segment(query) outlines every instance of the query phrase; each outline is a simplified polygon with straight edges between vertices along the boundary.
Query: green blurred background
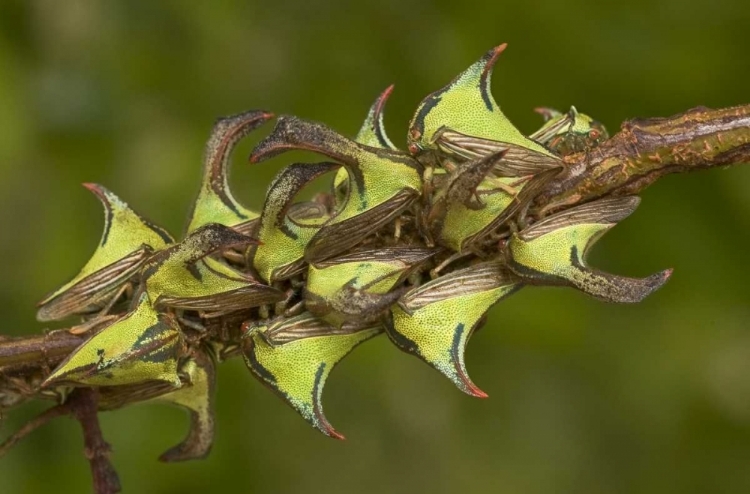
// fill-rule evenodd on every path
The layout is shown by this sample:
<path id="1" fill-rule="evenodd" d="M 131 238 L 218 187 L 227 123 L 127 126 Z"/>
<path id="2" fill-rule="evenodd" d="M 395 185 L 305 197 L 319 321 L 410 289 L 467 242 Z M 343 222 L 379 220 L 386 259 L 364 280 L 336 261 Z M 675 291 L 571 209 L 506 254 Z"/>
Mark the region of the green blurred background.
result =
<path id="1" fill-rule="evenodd" d="M 385 115 L 391 138 L 403 146 L 408 119 L 422 96 L 442 86 L 492 46 L 509 41 L 494 76 L 494 93 L 507 114 L 526 133 L 541 125 L 533 106 L 577 107 L 605 122 L 613 132 L 625 118 L 670 115 L 698 105 L 721 107 L 750 102 L 750 5 L 746 0 L 634 1 L 421 2 L 382 0 L 376 4 L 340 2 L 116 2 L 35 0 L 0 2 L 0 226 L 2 334 L 34 334 L 43 328 L 34 320 L 35 302 L 78 270 L 99 240 L 102 222 L 100 205 L 79 183 L 102 182 L 152 219 L 179 234 L 198 186 L 203 145 L 215 118 L 257 107 L 323 121 L 344 133 L 355 134 L 373 98 L 390 83 L 397 84 Z M 158 464 L 156 456 L 183 437 L 188 422 L 180 410 L 155 406 L 134 407 L 101 417 L 126 493 L 255 492 L 741 493 L 750 491 L 750 193 L 750 166 L 731 169 L 668 177 L 646 191 L 640 210 L 606 237 L 591 256 L 597 267 L 635 276 L 674 266 L 676 274 L 665 288 L 637 306 L 608 306 L 566 289 L 527 289 L 495 308 L 485 329 L 472 340 L 466 360 L 473 378 L 491 397 L 487 400 L 470 399 L 421 362 L 396 350 L 383 336 L 359 348 L 334 371 L 324 399 L 328 418 L 349 440 L 339 443 L 316 433 L 250 375 L 239 361 L 222 365 L 219 378 L 217 441 L 206 461 L 175 465 Z M 90 480 L 77 423 L 65 419 L 41 429 L 0 462 L 0 493 L 88 492 Z M 245 160 L 259 136 L 252 136 L 236 150 L 232 179 L 235 195 L 249 206 L 260 207 L 267 182 L 286 161 L 279 159 L 252 168 Z M 0 432 L 4 436 L 43 406 L 35 404 L 13 412 Z"/>

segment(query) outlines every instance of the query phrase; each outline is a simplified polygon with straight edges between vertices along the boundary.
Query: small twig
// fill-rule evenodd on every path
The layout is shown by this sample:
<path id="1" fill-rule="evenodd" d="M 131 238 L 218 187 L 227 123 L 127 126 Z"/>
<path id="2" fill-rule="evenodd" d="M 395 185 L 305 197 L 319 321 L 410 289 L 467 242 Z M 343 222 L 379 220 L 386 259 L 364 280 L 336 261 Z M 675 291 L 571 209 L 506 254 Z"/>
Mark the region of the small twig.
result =
<path id="1" fill-rule="evenodd" d="M 40 362 L 50 359 L 60 360 L 66 356 L 84 341 L 82 337 L 71 334 L 65 330 L 56 330 L 46 334 L 14 338 L 0 341 L 0 371 L 10 367 L 34 367 L 39 368 L 43 367 Z M 45 362 L 49 365 L 53 362 Z"/>
<path id="2" fill-rule="evenodd" d="M 83 430 L 84 440 L 84 454 L 89 461 L 92 473 L 94 490 L 94 494 L 115 494 L 121 491 L 119 478 L 113 466 L 109 460 L 111 449 L 110 445 L 104 440 L 98 418 L 98 395 L 96 391 L 90 388 L 78 388 L 72 392 L 66 402 L 48 409 L 27 423 L 0 445 L 0 459 L 21 440 L 38 428 L 57 417 L 65 415 L 71 415 L 80 423 Z"/>
<path id="3" fill-rule="evenodd" d="M 637 194 L 660 178 L 668 174 L 686 172 L 750 162 L 750 105 L 715 110 L 703 107 L 694 109 L 671 117 L 634 120 L 626 121 L 619 132 L 599 147 L 590 152 L 577 154 L 566 157 L 566 169 L 535 200 L 536 205 L 549 211 L 563 209 L 607 195 L 624 195 Z"/>
<path id="4" fill-rule="evenodd" d="M 84 437 L 84 453 L 90 463 L 93 480 L 94 494 L 115 494 L 121 491 L 120 481 L 116 471 L 109 460 L 111 449 L 110 445 L 104 440 L 98 417 L 98 394 L 93 388 L 78 388 L 71 394 L 67 403 L 69 407 L 71 415 L 77 419 L 82 426 Z"/>
<path id="5" fill-rule="evenodd" d="M 49 408 L 28 422 L 21 428 L 0 445 L 0 459 L 21 440 L 34 431 L 51 420 L 57 417 L 69 414 L 70 410 L 67 403 Z"/>

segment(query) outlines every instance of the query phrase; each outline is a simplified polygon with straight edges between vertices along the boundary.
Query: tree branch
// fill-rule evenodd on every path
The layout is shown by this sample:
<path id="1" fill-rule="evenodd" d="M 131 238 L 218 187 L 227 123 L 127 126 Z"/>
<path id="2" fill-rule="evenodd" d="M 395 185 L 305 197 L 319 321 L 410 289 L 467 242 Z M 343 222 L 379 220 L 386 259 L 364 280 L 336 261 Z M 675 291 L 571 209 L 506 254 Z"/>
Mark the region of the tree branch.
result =
<path id="1" fill-rule="evenodd" d="M 556 210 L 607 195 L 623 195 L 636 194 L 667 174 L 679 173 L 750 162 L 750 104 L 721 110 L 697 108 L 672 117 L 628 121 L 623 124 L 620 132 L 591 152 L 572 155 L 566 158 L 567 169 L 550 184 L 547 188 L 535 201 L 536 206 L 546 212 Z"/>
<path id="2" fill-rule="evenodd" d="M 92 473 L 94 490 L 94 494 L 115 494 L 121 491 L 119 478 L 113 466 L 109 460 L 111 449 L 110 445 L 104 440 L 98 418 L 98 396 L 97 391 L 91 388 L 78 388 L 71 394 L 67 403 L 71 414 L 82 426 L 84 437 L 84 453 L 89 461 Z"/>
<path id="3" fill-rule="evenodd" d="M 54 418 L 68 414 L 69 409 L 66 403 L 49 408 L 28 422 L 0 445 L 0 459 L 21 440 L 28 435 Z"/>
<path id="4" fill-rule="evenodd" d="M 0 339 L 0 371 L 6 371 L 12 368 L 21 368 L 28 365 L 37 367 L 42 360 L 49 365 L 61 360 L 86 339 L 72 334 L 65 330 L 59 330 L 39 336 L 22 337 L 7 339 Z"/>

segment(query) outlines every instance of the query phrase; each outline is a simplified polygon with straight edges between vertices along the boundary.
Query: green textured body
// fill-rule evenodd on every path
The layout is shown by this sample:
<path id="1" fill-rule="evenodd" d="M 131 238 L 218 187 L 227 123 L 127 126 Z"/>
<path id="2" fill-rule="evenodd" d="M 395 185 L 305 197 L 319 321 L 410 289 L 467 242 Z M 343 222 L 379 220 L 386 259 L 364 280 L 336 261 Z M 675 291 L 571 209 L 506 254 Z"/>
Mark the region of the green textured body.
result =
<path id="1" fill-rule="evenodd" d="M 338 169 L 338 165 L 330 163 L 317 163 L 313 164 L 295 163 L 282 170 L 274 179 L 268 190 L 258 233 L 259 244 L 255 248 L 252 255 L 252 263 L 259 275 L 268 283 L 285 279 L 305 271 L 304 253 L 307 245 L 324 224 L 330 220 L 331 214 L 323 204 L 308 202 L 291 207 L 294 200 L 299 192 L 311 181 L 326 173 Z"/>
<path id="2" fill-rule="evenodd" d="M 105 204 L 105 228 L 99 248 L 77 276 L 40 303 L 39 320 L 50 320 L 78 314 L 89 319 L 69 332 L 90 335 L 42 384 L 62 396 L 67 386 L 97 386 L 101 409 L 113 410 L 127 402 L 157 400 L 183 407 L 190 412 L 191 427 L 187 438 L 162 456 L 166 462 L 202 458 L 210 451 L 214 433 L 215 361 L 242 353 L 249 370 L 326 436 L 343 438 L 326 420 L 321 402 L 324 385 L 334 366 L 358 344 L 384 331 L 398 348 L 425 361 L 470 396 L 487 397 L 468 377 L 464 357 L 466 346 L 492 306 L 526 285 L 566 285 L 608 302 L 638 302 L 667 281 L 670 269 L 639 280 L 600 272 L 586 265 L 586 253 L 600 237 L 637 208 L 637 197 L 607 197 L 577 205 L 539 200 L 550 191 L 576 179 L 577 167 L 566 168 L 565 155 L 594 148 L 608 136 L 602 125 L 573 109 L 565 114 L 543 109 L 549 121 L 528 139 L 508 121 L 489 91 L 493 67 L 505 44 L 491 50 L 444 88 L 423 99 L 409 126 L 409 154 L 394 148 L 383 127 L 383 107 L 393 87 L 386 89 L 375 102 L 354 141 L 321 124 L 282 115 L 271 133 L 252 151 L 252 164 L 291 150 L 319 153 L 332 161 L 289 164 L 278 173 L 268 189 L 261 215 L 242 206 L 229 191 L 227 170 L 232 149 L 241 138 L 273 115 L 256 110 L 218 120 L 206 148 L 202 186 L 190 215 L 186 237 L 177 243 L 101 186 L 87 185 Z M 294 202 L 303 188 L 326 173 L 334 187 L 308 201 Z"/>
<path id="3" fill-rule="evenodd" d="M 247 344 L 244 352 L 246 364 L 254 375 L 272 389 L 318 430 L 331 437 L 344 439 L 328 422 L 324 415 L 321 401 L 323 389 L 327 379 L 334 366 L 356 346 L 379 333 L 379 328 L 365 329 L 350 333 L 305 337 L 275 346 L 270 344 L 263 336 L 264 332 L 269 331 L 269 326 L 264 325 L 251 328 L 247 334 Z"/>
<path id="4" fill-rule="evenodd" d="M 401 349 L 420 358 L 447 377 L 462 391 L 473 396 L 487 397 L 469 378 L 464 361 L 465 348 L 471 336 L 491 307 L 500 300 L 514 292 L 521 286 L 518 280 L 508 273 L 500 262 L 488 262 L 457 271 L 421 286 L 406 294 L 391 310 L 391 317 L 386 327 L 389 338 Z"/>
<path id="5" fill-rule="evenodd" d="M 443 88 L 431 94 L 421 102 L 409 126 L 408 140 L 412 154 L 421 151 L 438 149 L 435 141 L 442 129 L 449 129 L 474 137 L 516 145 L 542 154 L 549 155 L 548 151 L 542 146 L 523 135 L 508 119 L 503 113 L 491 93 L 491 77 L 494 64 L 507 45 L 500 45 L 487 53 Z"/>
<path id="6" fill-rule="evenodd" d="M 262 230 L 259 236 L 263 243 L 255 248 L 254 257 L 254 267 L 265 281 L 272 282 L 287 278 L 304 270 L 304 252 L 307 245 L 320 228 L 330 218 L 326 213 L 317 218 L 309 218 L 303 221 L 295 221 L 290 218 L 285 219 L 285 229 L 273 228 Z M 287 232 L 293 232 L 292 236 Z"/>
<path id="7" fill-rule="evenodd" d="M 394 248 L 372 251 L 364 251 L 330 260 L 320 264 L 309 266 L 305 295 L 306 308 L 335 327 L 342 327 L 346 322 L 367 324 L 376 319 L 399 295 L 390 293 L 409 273 L 434 254 L 434 250 L 429 249 Z"/>
<path id="8" fill-rule="evenodd" d="M 194 203 L 190 216 L 187 229 L 188 234 L 209 223 L 216 223 L 235 228 L 244 233 L 251 233 L 260 215 L 240 204 L 234 197 L 228 184 L 228 167 L 232 151 L 238 142 L 250 132 L 274 116 L 270 113 L 257 110 L 253 110 L 240 114 L 220 119 L 215 124 L 205 150 L 203 178 L 198 196 Z"/>
<path id="9" fill-rule="evenodd" d="M 44 386 L 58 385 L 62 383 L 69 383 L 88 386 L 108 386 L 129 384 L 152 380 L 166 381 L 176 386 L 181 385 L 177 373 L 177 359 L 182 346 L 182 334 L 176 323 L 170 316 L 157 312 L 152 306 L 147 296 L 143 293 L 136 308 L 99 331 L 83 344 L 54 370 L 45 382 Z"/>
<path id="10" fill-rule="evenodd" d="M 251 225 L 257 221 L 260 216 L 260 214 L 241 205 L 229 195 L 222 197 L 218 195 L 209 186 L 204 184 L 201 188 L 199 195 L 196 201 L 196 206 L 187 228 L 188 233 L 194 231 L 202 226 L 211 223 L 219 223 L 225 225 L 234 227 L 246 224 Z M 240 228 L 241 231 L 249 233 L 250 228 Z M 228 201 L 231 201 L 231 206 L 226 205 Z"/>
<path id="11" fill-rule="evenodd" d="M 372 147 L 395 150 L 397 149 L 388 137 L 384 125 L 384 115 L 383 111 L 385 103 L 392 92 L 393 86 L 390 86 L 379 96 L 369 109 L 367 116 L 355 138 L 357 143 Z M 333 184 L 337 206 L 344 205 L 348 191 L 348 173 L 346 169 L 342 167 L 337 172 L 334 179 Z"/>
<path id="12" fill-rule="evenodd" d="M 422 165 L 407 154 L 393 150 L 366 146 L 350 140 L 320 124 L 305 121 L 294 117 L 284 116 L 279 118 L 277 125 L 272 134 L 259 144 L 251 157 L 251 162 L 257 162 L 290 150 L 306 150 L 320 153 L 340 162 L 347 172 L 348 187 L 342 204 L 337 207 L 336 213 L 309 242 L 305 251 L 305 259 L 312 263 L 333 257 L 356 246 L 369 235 L 388 223 L 413 204 L 422 191 Z"/>
<path id="13" fill-rule="evenodd" d="M 579 206 L 549 217 L 518 233 L 514 233 L 508 241 L 507 254 L 509 267 L 528 284 L 561 285 L 574 287 L 590 295 L 606 301 L 625 303 L 638 302 L 665 283 L 671 274 L 671 270 L 666 270 L 642 279 L 627 278 L 593 270 L 586 265 L 585 258 L 590 247 L 608 230 L 635 210 L 640 200 L 633 196 L 606 198 Z"/>
<path id="14" fill-rule="evenodd" d="M 515 265 L 522 266 L 531 271 L 542 273 L 546 276 L 556 277 L 562 280 L 577 279 L 581 274 L 580 266 L 584 266 L 584 255 L 590 246 L 612 227 L 612 224 L 593 224 L 583 224 L 561 228 L 551 233 L 529 241 L 525 241 L 517 234 L 512 236 L 508 244 Z"/>
<path id="15" fill-rule="evenodd" d="M 256 306 L 281 300 L 284 296 L 273 288 L 254 280 L 251 276 L 238 271 L 208 256 L 221 248 L 248 242 L 252 240 L 227 227 L 213 223 L 204 226 L 194 232 L 180 243 L 155 255 L 144 268 L 145 290 L 156 307 L 167 307 L 197 310 L 214 316 L 244 308 Z"/>
<path id="16" fill-rule="evenodd" d="M 72 315 L 90 312 L 99 308 L 116 292 L 118 288 L 136 273 L 152 252 L 164 248 L 173 241 L 167 232 L 147 221 L 109 190 L 97 184 L 83 184 L 99 198 L 104 208 L 105 216 L 104 230 L 99 245 L 89 260 L 75 277 L 40 302 L 37 317 L 40 321 L 58 320 Z"/>
<path id="17" fill-rule="evenodd" d="M 477 189 L 477 196 L 484 206 L 480 208 L 472 208 L 457 202 L 451 202 L 447 209 L 439 229 L 438 236 L 440 243 L 456 251 L 463 251 L 467 245 L 475 238 L 486 232 L 489 227 L 498 222 L 511 205 L 518 202 L 518 198 L 507 192 L 507 190 L 499 187 L 498 182 L 512 187 L 519 180 L 511 178 L 488 178 L 483 180 Z M 525 184 L 522 184 L 516 188 L 520 192 Z"/>
<path id="18" fill-rule="evenodd" d="M 410 191 L 415 198 L 421 192 L 422 180 L 418 167 L 401 160 L 391 160 L 361 147 L 352 155 L 359 165 L 356 172 L 346 168 L 349 173 L 350 190 L 341 211 L 327 224 L 331 225 L 345 221 L 384 204 L 405 191 Z"/>
<path id="19" fill-rule="evenodd" d="M 555 110 L 544 108 L 537 109 L 547 120 L 543 126 L 528 137 L 545 146 L 557 155 L 564 156 L 593 149 L 609 138 L 606 128 L 599 122 L 587 115 L 578 112 L 574 106 L 566 113 L 561 113 Z"/>

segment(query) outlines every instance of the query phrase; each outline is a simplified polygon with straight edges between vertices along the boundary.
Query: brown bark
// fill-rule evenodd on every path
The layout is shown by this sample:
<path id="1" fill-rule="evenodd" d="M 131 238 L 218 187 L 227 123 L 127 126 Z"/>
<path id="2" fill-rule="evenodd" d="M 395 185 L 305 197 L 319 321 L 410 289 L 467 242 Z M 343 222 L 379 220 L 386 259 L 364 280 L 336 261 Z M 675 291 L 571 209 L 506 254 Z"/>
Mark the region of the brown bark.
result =
<path id="1" fill-rule="evenodd" d="M 52 366 L 62 359 L 84 341 L 81 337 L 73 335 L 64 330 L 47 334 L 0 340 L 0 371 L 8 371 L 12 369 L 20 369 L 26 366 L 38 366 L 41 362 Z"/>
<path id="2" fill-rule="evenodd" d="M 547 211 L 557 210 L 607 195 L 620 195 L 637 194 L 663 176 L 673 173 L 679 173 L 750 162 L 750 104 L 726 109 L 697 108 L 672 117 L 626 121 L 619 132 L 599 147 L 588 153 L 580 153 L 566 158 L 567 167 L 535 201 L 536 206 Z"/>

